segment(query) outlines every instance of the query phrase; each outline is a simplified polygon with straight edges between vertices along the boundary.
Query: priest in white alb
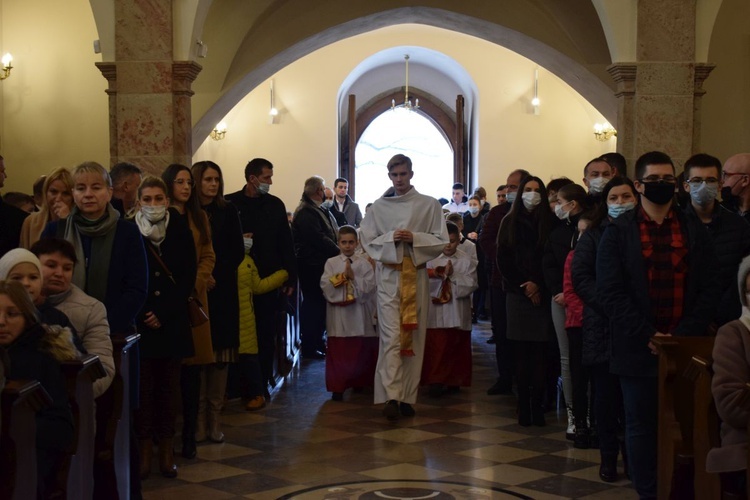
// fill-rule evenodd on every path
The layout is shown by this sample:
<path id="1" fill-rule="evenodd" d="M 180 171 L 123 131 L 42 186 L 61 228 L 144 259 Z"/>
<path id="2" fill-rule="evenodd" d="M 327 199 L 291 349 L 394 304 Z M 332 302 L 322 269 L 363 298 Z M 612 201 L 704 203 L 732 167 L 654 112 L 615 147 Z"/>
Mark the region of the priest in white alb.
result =
<path id="1" fill-rule="evenodd" d="M 440 255 L 449 241 L 440 203 L 433 198 L 418 193 L 411 184 L 413 175 L 411 159 L 399 153 L 388 162 L 388 175 L 394 186 L 372 205 L 360 225 L 360 236 L 362 247 L 376 262 L 378 327 L 380 338 L 380 347 L 374 387 L 374 404 L 385 403 L 383 413 L 390 421 L 402 416 L 413 416 L 415 412 L 412 406 L 416 402 L 424 353 L 428 306 L 430 299 L 426 263 Z"/>

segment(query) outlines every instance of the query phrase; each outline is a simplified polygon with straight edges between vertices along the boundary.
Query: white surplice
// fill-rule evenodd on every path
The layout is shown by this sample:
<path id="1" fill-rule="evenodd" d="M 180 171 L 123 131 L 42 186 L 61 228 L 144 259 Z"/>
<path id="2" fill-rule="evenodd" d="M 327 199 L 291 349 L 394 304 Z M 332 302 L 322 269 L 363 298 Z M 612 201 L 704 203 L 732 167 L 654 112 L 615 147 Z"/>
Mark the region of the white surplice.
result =
<path id="1" fill-rule="evenodd" d="M 351 258 L 351 267 L 354 273 L 354 279 L 351 283 L 355 302 L 345 306 L 335 305 L 344 301 L 346 297 L 346 284 L 336 287 L 331 283 L 330 278 L 345 271 L 347 257 L 342 254 L 329 259 L 325 264 L 320 284 L 324 296 L 327 302 L 326 323 L 328 337 L 337 337 L 378 336 L 373 322 L 375 311 L 375 274 L 372 266 L 365 257 L 361 257 L 355 254 Z"/>
<path id="2" fill-rule="evenodd" d="M 467 331 L 472 330 L 471 315 L 471 293 L 478 288 L 476 264 L 469 256 L 458 248 L 455 254 L 449 257 L 443 254 L 427 263 L 427 269 L 433 269 L 446 266 L 449 260 L 453 267 L 453 273 L 448 279 L 451 285 L 451 301 L 444 304 L 438 304 L 430 303 L 427 328 L 456 328 Z M 435 277 L 430 279 L 430 297 L 437 297 L 443 280 Z"/>
<path id="3" fill-rule="evenodd" d="M 474 262 L 475 266 L 478 264 L 478 261 L 476 244 L 467 238 L 465 238 L 459 243 L 458 250 L 462 251 Z"/>
<path id="4" fill-rule="evenodd" d="M 374 404 L 394 400 L 412 404 L 416 402 L 423 360 L 429 299 L 429 286 L 426 267 L 418 268 L 439 255 L 449 241 L 441 206 L 434 198 L 420 194 L 413 188 L 403 196 L 396 196 L 391 188 L 384 196 L 375 201 L 360 225 L 360 237 L 363 248 L 376 262 L 378 329 L 380 337 L 380 348 L 374 386 Z M 402 356 L 400 337 L 400 270 L 383 264 L 401 264 L 405 253 L 410 256 L 417 269 L 417 329 L 412 332 L 414 356 Z M 394 241 L 394 230 L 405 229 L 413 233 L 413 244 Z"/>

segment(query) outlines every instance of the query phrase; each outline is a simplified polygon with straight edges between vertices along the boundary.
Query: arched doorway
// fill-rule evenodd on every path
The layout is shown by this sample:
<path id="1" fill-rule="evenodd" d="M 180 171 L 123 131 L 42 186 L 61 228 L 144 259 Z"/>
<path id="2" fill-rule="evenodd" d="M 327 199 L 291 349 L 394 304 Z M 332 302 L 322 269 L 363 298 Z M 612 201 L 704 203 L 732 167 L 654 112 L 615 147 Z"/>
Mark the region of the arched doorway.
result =
<path id="1" fill-rule="evenodd" d="M 399 108 L 383 112 L 374 119 L 362 134 L 357 143 L 355 155 L 356 162 L 354 179 L 357 183 L 357 199 L 362 207 L 380 197 L 391 184 L 385 173 L 388 160 L 395 154 L 401 153 L 410 157 L 413 163 L 414 177 L 412 183 L 420 193 L 436 197 L 446 196 L 453 181 L 453 150 L 447 138 L 431 119 L 419 112 Z"/>

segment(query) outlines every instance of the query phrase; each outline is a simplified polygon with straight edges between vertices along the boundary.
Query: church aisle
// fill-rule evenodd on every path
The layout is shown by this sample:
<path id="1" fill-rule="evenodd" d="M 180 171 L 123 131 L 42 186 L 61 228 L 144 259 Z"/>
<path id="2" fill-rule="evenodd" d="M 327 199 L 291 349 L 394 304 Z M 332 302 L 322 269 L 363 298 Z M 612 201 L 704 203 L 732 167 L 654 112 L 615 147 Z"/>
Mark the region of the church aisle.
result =
<path id="1" fill-rule="evenodd" d="M 476 324 L 473 334 L 474 362 L 474 387 L 435 400 L 421 390 L 415 417 L 389 423 L 372 403 L 372 392 L 345 393 L 343 402 L 332 401 L 324 386 L 324 361 L 303 361 L 265 409 L 254 413 L 244 412 L 239 401 L 229 402 L 222 418 L 226 440 L 225 444 L 199 444 L 197 459 L 190 461 L 178 458 L 179 478 L 166 480 L 156 473 L 143 483 L 145 499 L 207 500 L 243 498 L 266 500 L 281 498 L 315 499 L 332 498 L 343 499 L 376 498 L 374 490 L 389 494 L 391 498 L 420 496 L 433 490 L 442 492 L 437 498 L 535 498 L 629 499 L 638 497 L 625 478 L 611 485 L 598 480 L 598 450 L 576 450 L 564 437 L 564 414 L 547 413 L 547 427 L 521 427 L 516 424 L 514 396 L 487 396 L 485 391 L 494 381 L 494 347 L 485 343 L 490 334 L 489 323 Z M 400 484 L 381 482 L 385 480 L 414 480 Z"/>

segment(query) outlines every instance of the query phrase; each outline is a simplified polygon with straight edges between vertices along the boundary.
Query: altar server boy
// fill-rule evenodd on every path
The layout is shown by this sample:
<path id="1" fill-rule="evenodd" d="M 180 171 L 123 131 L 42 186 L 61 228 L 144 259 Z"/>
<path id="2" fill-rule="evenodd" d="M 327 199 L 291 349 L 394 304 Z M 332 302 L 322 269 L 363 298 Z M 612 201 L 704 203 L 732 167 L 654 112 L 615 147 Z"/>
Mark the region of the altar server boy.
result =
<path id="1" fill-rule="evenodd" d="M 430 396 L 438 397 L 446 391 L 446 387 L 457 391 L 459 386 L 470 386 L 472 371 L 471 336 L 471 294 L 477 287 L 476 262 L 458 248 L 461 236 L 458 226 L 451 222 L 446 222 L 450 240 L 440 256 L 427 263 L 431 298 L 428 316 L 426 344 L 421 381 L 421 385 L 430 385 Z"/>
<path id="2" fill-rule="evenodd" d="M 358 388 L 373 386 L 379 341 L 374 323 L 375 311 L 375 277 L 373 267 L 366 258 L 355 253 L 358 243 L 357 230 L 351 226 L 345 225 L 339 229 L 338 243 L 341 253 L 326 262 L 320 284 L 323 294 L 327 301 L 327 322 L 326 385 L 328 391 L 332 392 L 332 399 L 338 401 L 342 400 L 344 391 L 349 387 Z"/>

